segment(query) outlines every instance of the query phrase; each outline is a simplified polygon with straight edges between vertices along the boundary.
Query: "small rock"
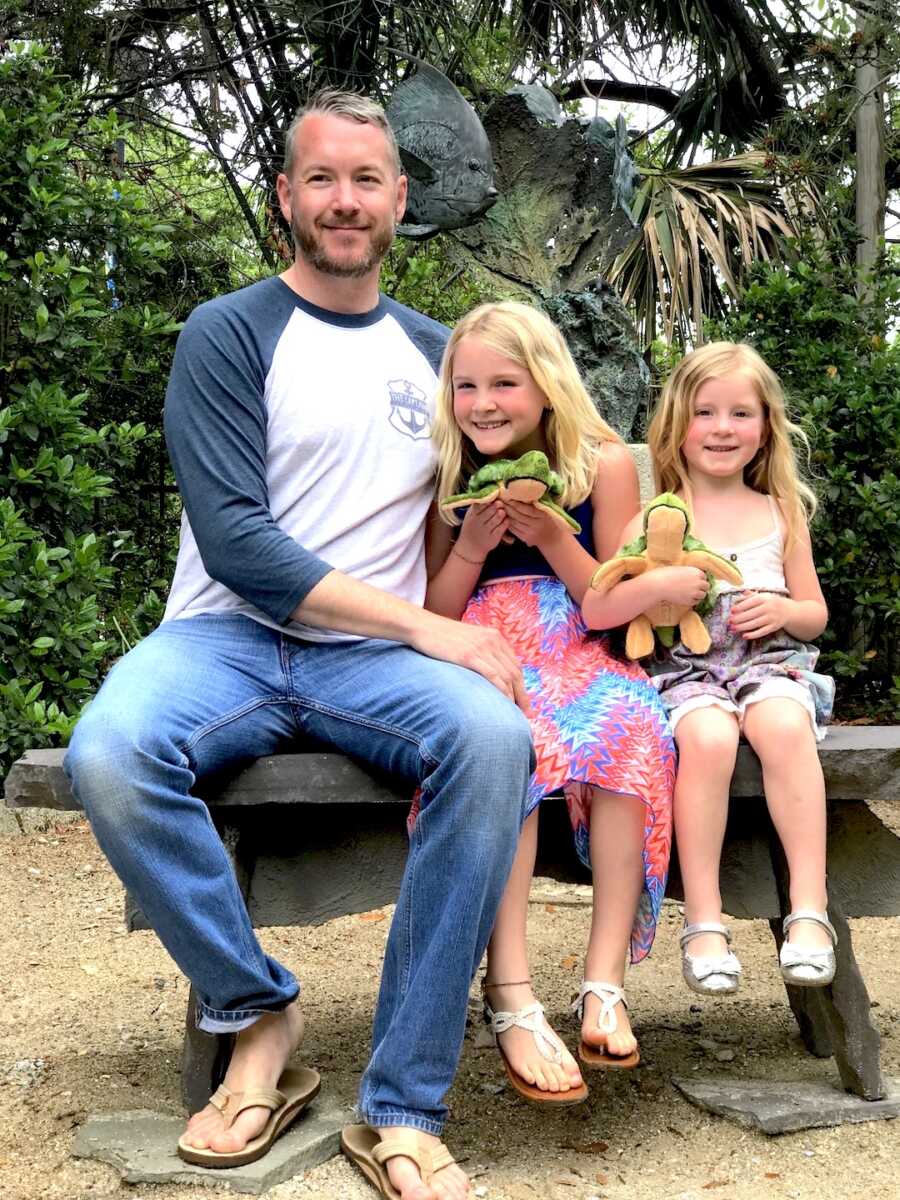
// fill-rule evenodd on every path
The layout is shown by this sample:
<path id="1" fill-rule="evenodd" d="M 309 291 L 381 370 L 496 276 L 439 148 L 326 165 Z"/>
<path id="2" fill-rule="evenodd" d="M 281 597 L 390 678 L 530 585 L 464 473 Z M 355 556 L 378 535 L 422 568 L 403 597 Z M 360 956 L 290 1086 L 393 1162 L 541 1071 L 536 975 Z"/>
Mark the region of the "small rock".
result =
<path id="1" fill-rule="evenodd" d="M 23 1087 L 31 1087 L 38 1083 L 44 1075 L 46 1068 L 45 1061 L 41 1058 L 34 1059 L 21 1059 L 16 1061 L 7 1070 L 4 1077 L 6 1082 Z"/>
<path id="2" fill-rule="evenodd" d="M 735 1060 L 735 1051 L 730 1049 L 723 1049 L 717 1051 L 714 1056 L 717 1061 L 722 1062 L 729 1062 Z"/>
<path id="3" fill-rule="evenodd" d="M 487 1196 L 487 1188 L 484 1186 L 479 1186 L 474 1189 L 474 1196 L 479 1198 Z"/>
<path id="4" fill-rule="evenodd" d="M 711 1053 L 719 1049 L 719 1043 L 713 1039 L 709 1038 L 703 1038 L 698 1041 L 698 1046 L 704 1050 Z"/>

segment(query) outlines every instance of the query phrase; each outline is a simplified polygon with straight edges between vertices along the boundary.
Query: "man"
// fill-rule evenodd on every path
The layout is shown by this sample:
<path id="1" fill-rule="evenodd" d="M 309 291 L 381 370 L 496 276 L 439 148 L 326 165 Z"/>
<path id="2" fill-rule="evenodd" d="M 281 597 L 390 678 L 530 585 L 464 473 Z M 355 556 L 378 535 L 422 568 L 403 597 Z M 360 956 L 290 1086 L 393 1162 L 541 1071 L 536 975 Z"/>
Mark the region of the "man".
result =
<path id="1" fill-rule="evenodd" d="M 362 1164 L 371 1176 L 387 1174 L 403 1200 L 457 1200 L 469 1183 L 438 1142 L 447 1111 L 443 1103 L 461 1052 L 469 983 L 479 963 L 514 854 L 530 768 L 530 743 L 521 676 L 512 651 L 497 633 L 425 613 L 424 530 L 435 464 L 428 431 L 444 328 L 378 294 L 379 266 L 405 208 L 406 186 L 393 137 L 380 108 L 359 96 L 331 91 L 315 97 L 288 130 L 285 169 L 276 182 L 282 211 L 294 230 L 295 262 L 282 275 L 202 305 L 191 315 L 178 341 L 166 402 L 166 435 L 184 503 L 180 553 L 164 622 L 116 666 L 75 731 L 65 766 L 101 847 L 200 997 L 196 1019 L 201 1030 L 238 1033 L 223 1092 L 191 1120 L 178 1148 L 183 1157 L 211 1165 L 266 1151 L 276 1125 L 307 1102 L 318 1084 L 295 1088 L 284 1068 L 302 1033 L 295 978 L 260 949 L 208 810 L 189 793 L 197 777 L 288 747 L 308 735 L 420 785 L 424 794 L 386 952 L 369 1065 L 361 1081 L 360 1108 L 374 1142 L 397 1143 Z"/>

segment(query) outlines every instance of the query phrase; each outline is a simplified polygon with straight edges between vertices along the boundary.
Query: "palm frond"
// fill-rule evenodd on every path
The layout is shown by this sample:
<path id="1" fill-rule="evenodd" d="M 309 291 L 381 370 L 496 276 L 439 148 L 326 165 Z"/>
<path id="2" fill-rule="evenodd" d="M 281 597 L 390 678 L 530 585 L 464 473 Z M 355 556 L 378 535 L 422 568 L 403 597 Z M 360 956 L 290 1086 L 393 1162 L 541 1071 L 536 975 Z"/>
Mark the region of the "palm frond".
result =
<path id="1" fill-rule="evenodd" d="M 721 314 L 729 298 L 738 296 L 752 261 L 781 256 L 785 240 L 794 232 L 782 204 L 775 182 L 764 172 L 765 154 L 748 152 L 737 156 L 681 169 L 643 169 L 644 178 L 634 200 L 633 213 L 637 226 L 633 237 L 613 263 L 608 277 L 634 313 L 645 345 L 650 343 L 659 331 L 668 340 L 701 342 L 704 318 Z"/>

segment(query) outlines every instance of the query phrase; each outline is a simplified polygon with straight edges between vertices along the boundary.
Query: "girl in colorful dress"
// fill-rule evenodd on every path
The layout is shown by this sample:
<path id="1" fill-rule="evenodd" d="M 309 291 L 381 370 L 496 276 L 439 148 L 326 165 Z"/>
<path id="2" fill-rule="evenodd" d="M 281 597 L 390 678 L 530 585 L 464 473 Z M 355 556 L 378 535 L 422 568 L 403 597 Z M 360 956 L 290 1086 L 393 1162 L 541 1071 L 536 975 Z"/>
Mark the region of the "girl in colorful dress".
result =
<path id="1" fill-rule="evenodd" d="M 528 692 L 537 761 L 520 845 L 489 946 L 484 989 L 486 1010 L 512 1086 L 529 1100 L 573 1104 L 588 1094 L 577 1063 L 548 1024 L 532 990 L 526 948 L 527 900 L 536 854 L 538 803 L 546 794 L 565 791 L 579 856 L 593 871 L 593 914 L 582 985 L 574 1006 L 582 1022 L 579 1057 L 585 1065 L 631 1067 L 640 1060 L 622 992 L 626 955 L 639 962 L 650 950 L 667 874 L 675 758 L 665 713 L 642 668 L 614 656 L 605 638 L 587 633 L 579 605 L 599 562 L 617 549 L 622 528 L 639 507 L 638 476 L 627 449 L 596 412 L 559 331 L 542 313 L 518 302 L 483 305 L 459 321 L 448 344 L 441 369 L 434 434 L 439 454 L 438 500 L 457 494 L 479 466 L 496 459 L 516 459 L 531 449 L 544 452 L 566 486 L 559 502 L 582 527 L 577 536 L 542 506 L 505 499 L 469 506 L 461 523 L 454 512 L 435 518 L 430 536 L 427 608 L 444 615 L 498 628 L 519 655 Z"/>
<path id="2" fill-rule="evenodd" d="M 828 614 L 813 561 L 807 523 L 815 508 L 814 494 L 800 481 L 791 438 L 800 431 L 788 421 L 780 382 L 756 351 L 745 345 L 721 342 L 699 348 L 682 359 L 667 382 L 647 437 L 660 490 L 676 492 L 691 509 L 694 535 L 739 567 L 744 581 L 739 587 L 718 582 L 716 603 L 706 622 L 713 644 L 705 655 L 692 654 L 680 643 L 658 655 L 649 668 L 672 723 L 680 756 L 673 814 L 685 896 L 685 924 L 681 936 L 683 978 L 699 993 L 731 993 L 739 987 L 741 968 L 722 920 L 719 869 L 733 767 L 741 733 L 761 760 L 766 801 L 789 865 L 791 913 L 785 920 L 779 967 L 786 982 L 801 986 L 824 986 L 834 977 L 836 936 L 826 914 L 826 814 L 824 784 L 816 748 L 831 710 L 833 681 L 814 672 L 818 652 L 804 643 L 824 630 Z M 696 567 L 671 567 L 621 582 L 604 597 L 592 591 L 584 600 L 587 625 L 602 629 L 627 621 L 661 599 L 689 608 L 707 593 L 707 577 Z M 635 520 L 625 532 L 626 541 L 641 531 Z"/>

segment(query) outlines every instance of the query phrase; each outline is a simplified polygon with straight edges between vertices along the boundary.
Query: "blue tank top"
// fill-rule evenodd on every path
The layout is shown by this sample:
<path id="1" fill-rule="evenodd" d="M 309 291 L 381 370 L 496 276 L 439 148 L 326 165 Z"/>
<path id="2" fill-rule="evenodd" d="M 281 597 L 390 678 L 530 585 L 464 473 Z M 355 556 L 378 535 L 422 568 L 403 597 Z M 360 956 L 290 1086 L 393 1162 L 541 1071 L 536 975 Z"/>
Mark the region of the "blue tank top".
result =
<path id="1" fill-rule="evenodd" d="M 520 576 L 555 577 L 555 572 L 537 548 L 525 544 L 517 538 L 511 544 L 501 543 L 488 555 L 479 578 L 479 585 L 497 579 Z M 590 555 L 595 556 L 593 532 L 593 510 L 590 494 L 586 499 L 567 512 L 581 525 L 581 531 L 575 538 Z"/>

